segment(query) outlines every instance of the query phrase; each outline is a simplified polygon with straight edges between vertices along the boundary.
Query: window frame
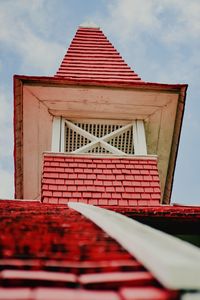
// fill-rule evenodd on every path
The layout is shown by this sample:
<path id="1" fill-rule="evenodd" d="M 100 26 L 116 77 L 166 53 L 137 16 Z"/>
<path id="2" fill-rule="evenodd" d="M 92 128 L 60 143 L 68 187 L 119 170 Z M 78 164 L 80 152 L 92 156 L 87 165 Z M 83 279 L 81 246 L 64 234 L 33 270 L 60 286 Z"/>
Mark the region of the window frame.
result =
<path id="1" fill-rule="evenodd" d="M 91 153 L 83 152 L 78 149 L 72 152 L 65 152 L 65 124 L 67 124 L 71 129 L 76 131 L 80 134 L 85 136 L 86 138 L 90 137 L 91 142 L 84 147 L 80 147 L 88 151 L 91 147 L 92 143 L 95 145 L 96 142 L 101 143 L 101 147 L 105 147 L 112 152 L 108 154 L 114 155 L 128 156 L 141 155 L 147 155 L 147 149 L 144 122 L 143 120 L 134 120 L 130 123 L 126 123 L 121 129 L 116 130 L 116 133 L 112 132 L 103 137 L 99 138 L 84 130 L 83 131 L 80 127 L 79 131 L 77 127 L 73 122 L 73 120 L 67 120 L 66 118 L 54 116 L 53 120 L 52 129 L 52 143 L 51 152 L 58 152 L 72 154 L 80 154 L 97 155 L 97 154 L 102 156 L 107 154 L 105 153 Z M 124 152 L 119 150 L 115 147 L 110 145 L 106 141 L 109 137 L 116 136 L 117 130 L 121 135 L 128 127 L 133 126 L 133 134 L 134 154 L 128 154 Z M 101 125 L 103 121 L 107 124 L 105 120 L 101 120 Z M 100 120 L 96 120 L 96 123 L 99 123 Z M 78 122 L 84 121 L 87 121 L 83 119 Z M 111 120 L 107 121 L 112 124 Z M 91 134 L 94 138 L 92 140 Z M 120 124 L 120 119 L 119 122 Z"/>

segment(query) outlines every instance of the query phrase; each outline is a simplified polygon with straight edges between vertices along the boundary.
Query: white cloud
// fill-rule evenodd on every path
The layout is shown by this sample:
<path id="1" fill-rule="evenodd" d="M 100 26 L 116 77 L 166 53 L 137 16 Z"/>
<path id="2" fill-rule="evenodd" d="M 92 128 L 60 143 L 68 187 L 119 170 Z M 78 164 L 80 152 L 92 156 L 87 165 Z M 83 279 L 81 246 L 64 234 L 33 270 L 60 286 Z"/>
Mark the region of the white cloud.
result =
<path id="1" fill-rule="evenodd" d="M 1 185 L 0 194 L 0 198 L 13 198 L 13 191 L 14 189 L 13 178 L 13 135 L 12 118 L 13 120 L 12 111 L 13 113 L 12 103 L 10 100 L 10 94 L 4 90 L 0 90 L 1 107 L 0 112 L 0 146 L 1 144 L 0 151 L 0 187 Z"/>
<path id="2" fill-rule="evenodd" d="M 132 39 L 140 36 L 142 32 L 147 32 L 150 36 L 158 34 L 157 38 L 162 39 L 167 42 L 172 42 L 176 43 L 181 42 L 187 42 L 187 38 L 198 38 L 200 30 L 200 4 L 199 0 L 156 0 L 117 0 L 109 2 L 108 7 L 109 14 L 101 23 L 105 24 L 105 28 L 109 27 L 111 31 L 122 39 Z"/>
<path id="3" fill-rule="evenodd" d="M 22 25 L 20 28 L 21 36 L 20 41 L 16 41 L 17 49 L 18 53 L 20 53 L 24 60 L 21 66 L 21 68 L 25 70 L 30 69 L 37 74 L 37 72 L 44 74 L 53 76 L 55 72 L 58 67 L 58 59 L 60 54 L 64 52 L 64 48 L 56 43 L 48 41 L 46 41 L 41 38 L 37 36 L 29 29 Z M 56 70 L 55 71 L 52 75 L 52 70 Z"/>
<path id="4" fill-rule="evenodd" d="M 13 149 L 12 145 L 13 143 L 13 129 L 12 124 L 13 116 L 12 114 L 13 110 L 12 103 L 9 98 L 10 98 L 10 95 L 4 90 L 0 90 L 1 107 L 0 112 L 0 129 L 1 127 L 0 134 L 0 145 L 4 145 L 0 149 L 0 157 L 1 159 L 6 157 L 12 155 Z"/>
<path id="5" fill-rule="evenodd" d="M 45 5 L 48 7 L 46 0 L 36 0 L 32 1 L 20 0 L 18 1 L 6 1 L 1 3 L 0 16 L 0 42 L 11 49 L 12 49 L 13 54 L 17 54 L 20 56 L 21 64 L 21 69 L 22 71 L 31 69 L 31 73 L 37 72 L 48 74 L 57 69 L 59 65 L 58 59 L 60 55 L 64 53 L 65 50 L 63 46 L 58 43 L 51 40 L 47 37 L 49 32 L 47 19 L 48 15 L 48 9 L 45 9 Z"/>
<path id="6" fill-rule="evenodd" d="M 0 199 L 13 199 L 14 195 L 14 180 L 13 173 L 6 170 L 0 170 L 0 178 L 1 186 L 0 195 Z"/>
<path id="7" fill-rule="evenodd" d="M 164 0 L 163 3 L 163 8 L 168 9 L 170 15 L 170 13 L 174 13 L 174 19 L 172 20 L 172 24 L 169 24 L 168 28 L 170 28 L 170 30 L 165 30 L 166 36 L 166 41 L 170 42 L 179 43 L 179 42 L 184 43 L 188 43 L 188 40 L 199 38 L 200 30 L 200 17 L 199 19 L 200 11 L 200 4 L 199 0 Z"/>
<path id="8" fill-rule="evenodd" d="M 111 0 L 107 5 L 108 12 L 105 16 L 99 15 L 98 18 L 100 24 L 102 24 L 108 34 L 116 39 L 117 47 L 123 55 L 125 59 L 128 58 L 130 66 L 141 75 L 143 79 L 148 81 L 171 82 L 192 82 L 198 84 L 199 71 L 200 23 L 200 0 L 132 0 Z"/>
<path id="9" fill-rule="evenodd" d="M 160 8 L 157 5 L 157 1 L 145 0 L 119 0 L 111 2 L 113 3 L 108 6 L 110 13 L 109 19 L 106 25 L 110 25 L 113 31 L 114 31 L 124 39 L 125 38 L 135 37 L 142 31 L 146 29 L 153 30 L 157 27 L 159 27 L 159 21 L 156 15 Z"/>

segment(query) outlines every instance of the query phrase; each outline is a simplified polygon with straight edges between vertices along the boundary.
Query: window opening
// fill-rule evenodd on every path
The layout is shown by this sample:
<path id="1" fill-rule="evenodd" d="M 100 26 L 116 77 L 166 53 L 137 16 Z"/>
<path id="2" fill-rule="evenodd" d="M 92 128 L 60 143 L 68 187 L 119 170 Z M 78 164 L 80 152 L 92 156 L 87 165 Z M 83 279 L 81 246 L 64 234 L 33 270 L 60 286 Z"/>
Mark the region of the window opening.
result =
<path id="1" fill-rule="evenodd" d="M 73 121 L 60 118 L 60 131 L 61 139 L 60 143 L 61 145 L 61 149 L 56 150 L 56 133 L 59 129 L 59 124 L 57 116 L 54 121 L 53 128 L 52 151 L 58 151 L 77 154 L 81 153 L 96 154 L 136 155 L 147 155 L 146 146 L 146 142 L 145 138 L 144 125 L 142 120 L 135 120 L 129 123 L 121 121 L 116 125 L 116 121 L 100 121 L 100 120 L 95 123 L 91 121 L 82 120 L 80 121 Z"/>

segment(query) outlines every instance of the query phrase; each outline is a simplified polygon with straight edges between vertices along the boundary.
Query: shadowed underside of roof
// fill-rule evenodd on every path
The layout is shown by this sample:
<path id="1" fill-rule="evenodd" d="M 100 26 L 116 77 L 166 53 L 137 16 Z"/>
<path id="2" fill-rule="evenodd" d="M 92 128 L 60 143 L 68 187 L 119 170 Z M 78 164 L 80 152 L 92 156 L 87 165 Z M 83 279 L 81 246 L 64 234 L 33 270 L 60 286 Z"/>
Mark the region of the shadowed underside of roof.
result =
<path id="1" fill-rule="evenodd" d="M 123 83 L 142 82 L 138 75 L 128 66 L 120 55 L 103 33 L 100 28 L 79 27 L 63 60 L 55 76 L 63 78 L 82 80 L 106 82 L 116 82 Z"/>

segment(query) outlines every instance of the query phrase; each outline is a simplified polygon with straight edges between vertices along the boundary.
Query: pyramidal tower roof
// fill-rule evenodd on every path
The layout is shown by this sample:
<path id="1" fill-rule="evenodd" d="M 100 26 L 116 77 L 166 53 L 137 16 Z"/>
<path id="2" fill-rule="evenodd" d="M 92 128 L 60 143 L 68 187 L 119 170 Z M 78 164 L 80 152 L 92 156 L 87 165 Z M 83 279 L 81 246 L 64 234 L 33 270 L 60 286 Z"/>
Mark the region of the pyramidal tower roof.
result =
<path id="1" fill-rule="evenodd" d="M 141 82 L 141 78 L 128 66 L 120 55 L 111 43 L 107 38 L 99 27 L 92 23 L 80 25 L 71 43 L 55 76 L 55 77 L 72 79 L 82 81 L 93 81 L 98 82 L 98 81 L 107 83 L 112 82 L 124 83 Z"/>

